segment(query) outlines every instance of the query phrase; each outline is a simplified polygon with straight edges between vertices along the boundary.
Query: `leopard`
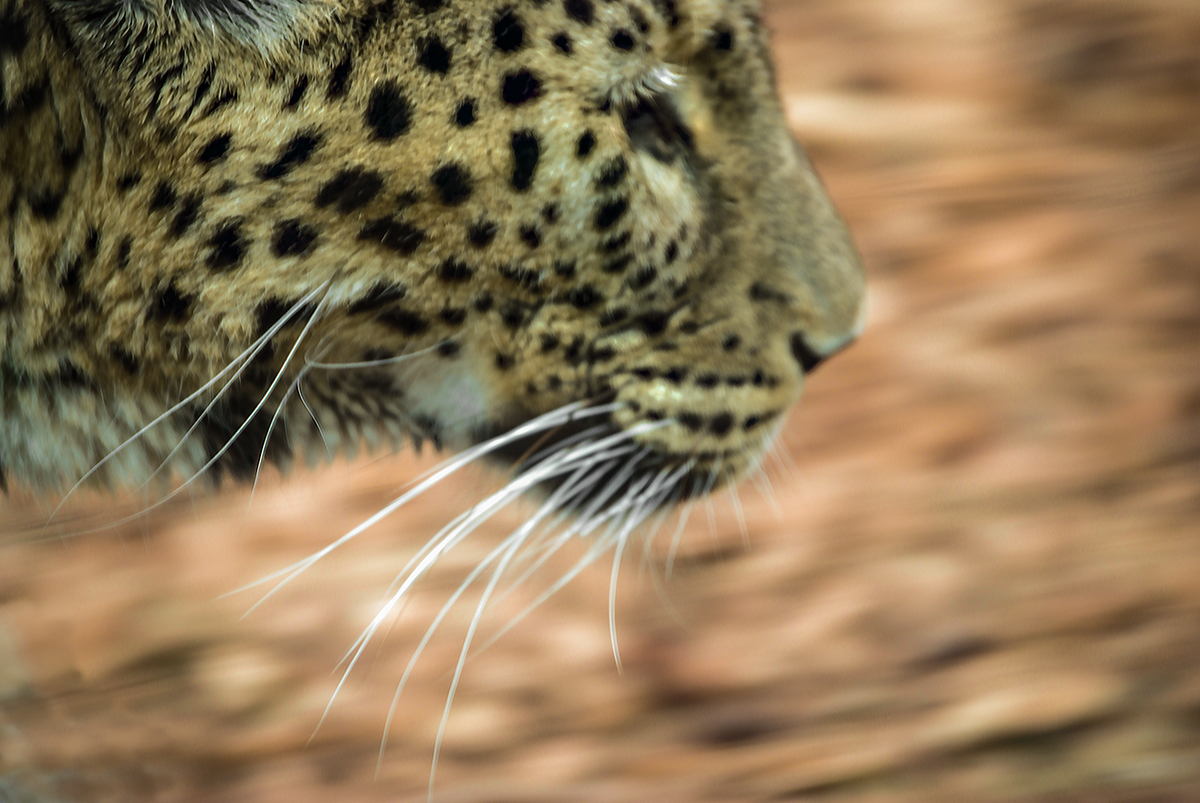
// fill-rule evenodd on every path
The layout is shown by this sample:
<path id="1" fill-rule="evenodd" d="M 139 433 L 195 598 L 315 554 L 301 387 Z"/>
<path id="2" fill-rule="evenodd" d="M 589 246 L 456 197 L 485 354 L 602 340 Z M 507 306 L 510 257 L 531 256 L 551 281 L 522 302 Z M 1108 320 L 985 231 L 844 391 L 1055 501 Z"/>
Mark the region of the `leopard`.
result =
<path id="1" fill-rule="evenodd" d="M 759 0 L 4 0 L 0 16 L 0 476 L 38 492 L 86 485 L 117 489 L 152 480 L 249 479 L 263 470 L 408 443 L 485 456 L 531 477 L 520 489 L 548 488 L 561 508 L 610 504 L 627 490 L 646 511 L 734 483 L 758 465 L 814 367 L 859 337 L 867 314 L 864 269 L 845 224 L 786 122 Z"/>

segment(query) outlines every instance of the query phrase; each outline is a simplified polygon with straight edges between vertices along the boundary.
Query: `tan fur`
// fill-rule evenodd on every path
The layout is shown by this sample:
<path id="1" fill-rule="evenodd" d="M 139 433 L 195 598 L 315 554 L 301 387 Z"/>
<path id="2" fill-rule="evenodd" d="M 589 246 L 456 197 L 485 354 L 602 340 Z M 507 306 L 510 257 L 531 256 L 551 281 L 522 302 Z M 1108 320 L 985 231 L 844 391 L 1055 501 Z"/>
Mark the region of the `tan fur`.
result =
<path id="1" fill-rule="evenodd" d="M 131 436 L 143 433 L 92 475 L 109 486 L 144 480 L 165 459 L 174 476 L 190 476 L 210 462 L 236 475 L 252 473 L 261 454 L 284 465 L 294 451 L 322 455 L 368 441 L 429 437 L 457 447 L 569 402 L 616 399 L 618 427 L 662 419 L 671 423 L 638 439 L 671 462 L 689 461 L 721 483 L 755 462 L 803 384 L 797 342 L 819 357 L 840 349 L 861 329 L 864 279 L 844 228 L 784 123 L 756 2 L 712 0 L 512 3 L 468 0 L 302 4 L 290 29 L 247 33 L 204 24 L 167 3 L 120 4 L 119 20 L 95 11 L 101 4 L 0 0 L 0 24 L 21 25 L 27 36 L 0 53 L 4 108 L 0 129 L 0 458 L 9 474 L 34 488 L 70 485 Z M 146 426 L 240 359 L 270 325 L 308 295 L 311 299 L 242 373 L 231 372 L 148 430 Z M 360 364 L 352 368 L 305 368 L 306 362 Z M 219 451 L 249 418 L 232 448 Z"/>

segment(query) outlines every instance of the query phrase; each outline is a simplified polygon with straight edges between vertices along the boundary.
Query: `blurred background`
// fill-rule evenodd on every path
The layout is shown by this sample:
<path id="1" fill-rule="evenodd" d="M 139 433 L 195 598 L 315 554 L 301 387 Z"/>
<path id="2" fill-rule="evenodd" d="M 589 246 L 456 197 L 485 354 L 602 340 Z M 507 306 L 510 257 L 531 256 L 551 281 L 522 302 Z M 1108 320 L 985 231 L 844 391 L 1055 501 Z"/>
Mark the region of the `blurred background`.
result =
<path id="1" fill-rule="evenodd" d="M 873 314 L 865 338 L 814 375 L 784 434 L 768 488 L 740 488 L 745 534 L 727 494 L 693 512 L 669 578 L 664 537 L 645 555 L 635 548 L 622 564 L 615 614 L 624 667 L 614 666 L 607 615 L 611 560 L 605 558 L 468 664 L 448 723 L 435 792 L 437 801 L 927 801 L 931 800 L 1166 801 L 1200 800 L 1200 2 L 1182 0 L 766 0 L 786 113 L 855 233 L 870 275 Z M 375 612 L 390 581 L 428 536 L 498 481 L 484 473 L 436 490 L 327 559 L 249 615 L 258 593 L 220 596 L 311 553 L 377 511 L 433 460 L 404 455 L 337 465 L 261 486 L 175 501 L 127 525 L 78 536 L 93 522 L 136 511 L 144 500 L 79 497 L 47 528 L 48 503 L 16 493 L 0 502 L 0 801 L 423 801 L 442 707 L 471 606 L 455 609 L 419 664 L 399 705 L 377 773 L 380 740 L 397 681 L 427 623 L 477 560 L 529 511 L 514 510 L 442 564 L 346 683 L 321 727 L 313 732 L 338 681 L 337 662 Z M 482 630 L 492 635 L 583 553 L 577 544 L 535 581 L 495 605 Z"/>

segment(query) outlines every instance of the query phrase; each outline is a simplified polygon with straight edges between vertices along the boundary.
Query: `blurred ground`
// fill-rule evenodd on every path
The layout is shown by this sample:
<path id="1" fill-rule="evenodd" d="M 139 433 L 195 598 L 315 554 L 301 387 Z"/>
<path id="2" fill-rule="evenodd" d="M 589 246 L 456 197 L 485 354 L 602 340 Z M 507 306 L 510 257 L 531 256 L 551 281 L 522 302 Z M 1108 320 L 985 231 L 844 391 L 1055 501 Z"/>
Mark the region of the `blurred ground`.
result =
<path id="1" fill-rule="evenodd" d="M 873 318 L 866 338 L 816 373 L 787 430 L 770 497 L 744 487 L 745 544 L 729 500 L 692 516 L 683 557 L 657 595 L 664 559 L 626 559 L 616 607 L 624 674 L 614 668 L 606 617 L 610 566 L 602 561 L 469 665 L 450 720 L 436 788 L 439 801 L 924 801 L 928 800 L 1161 801 L 1200 799 L 1200 5 L 1190 0 L 776 0 L 768 4 L 787 112 L 855 231 L 872 278 Z M 244 490 L 176 503 L 114 531 L 40 544 L 46 502 L 11 496 L 0 515 L 0 801 L 383 801 L 423 799 L 438 720 L 468 609 L 457 612 L 420 664 L 401 702 L 377 779 L 376 758 L 388 706 L 412 646 L 447 594 L 519 511 L 438 572 L 343 692 L 308 744 L 337 679 L 330 672 L 372 614 L 395 572 L 429 534 L 489 485 L 485 477 L 440 490 L 339 553 L 242 620 L 256 595 L 218 596 L 320 548 L 390 500 L 398 486 L 430 463 L 405 456 L 312 472 L 259 491 L 251 506 Z M 46 534 L 80 531 L 97 511 L 114 518 L 110 499 L 77 500 Z M 491 633 L 531 597 L 513 594 L 489 618 Z"/>

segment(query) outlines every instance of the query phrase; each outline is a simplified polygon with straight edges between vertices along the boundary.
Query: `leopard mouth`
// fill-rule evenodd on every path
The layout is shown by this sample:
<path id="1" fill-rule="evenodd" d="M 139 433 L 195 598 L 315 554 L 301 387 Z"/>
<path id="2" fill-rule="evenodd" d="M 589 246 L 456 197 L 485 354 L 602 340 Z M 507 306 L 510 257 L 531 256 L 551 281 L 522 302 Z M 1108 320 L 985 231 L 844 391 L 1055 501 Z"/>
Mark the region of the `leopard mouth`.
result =
<path id="1" fill-rule="evenodd" d="M 738 474 L 733 456 L 705 453 L 675 453 L 661 448 L 661 444 L 643 441 L 641 437 L 676 424 L 672 420 L 645 421 L 623 428 L 616 414 L 626 407 L 611 393 L 590 403 L 570 405 L 559 410 L 575 409 L 577 414 L 562 416 L 550 426 L 536 427 L 536 422 L 560 412 L 552 413 L 494 434 L 478 433 L 476 448 L 488 448 L 488 444 L 497 444 L 488 451 L 487 460 L 510 471 L 512 483 L 521 483 L 523 492 L 532 493 L 557 509 L 591 517 L 603 510 L 656 510 L 703 496 L 734 479 Z"/>

